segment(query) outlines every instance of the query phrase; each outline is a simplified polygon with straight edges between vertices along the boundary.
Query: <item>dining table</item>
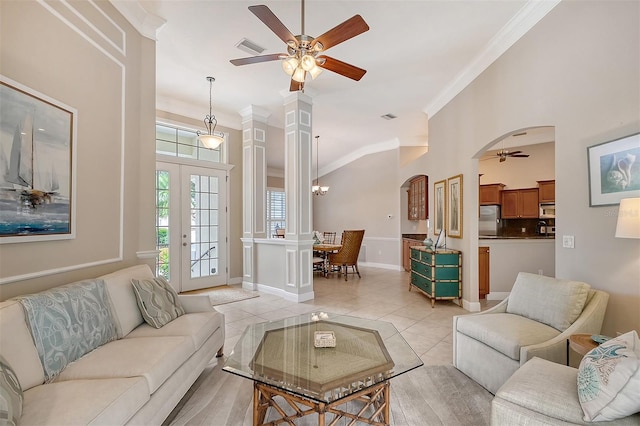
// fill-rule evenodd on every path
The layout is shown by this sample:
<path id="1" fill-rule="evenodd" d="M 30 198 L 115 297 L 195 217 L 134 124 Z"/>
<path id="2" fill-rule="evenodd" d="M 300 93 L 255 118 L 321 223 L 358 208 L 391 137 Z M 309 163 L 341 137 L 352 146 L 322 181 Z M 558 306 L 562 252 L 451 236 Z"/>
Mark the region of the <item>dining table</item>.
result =
<path id="1" fill-rule="evenodd" d="M 342 246 L 341 244 L 335 244 L 319 243 L 313 245 L 313 250 L 321 253 L 323 260 L 323 276 L 327 277 L 329 270 L 329 254 L 333 252 L 337 252 Z"/>

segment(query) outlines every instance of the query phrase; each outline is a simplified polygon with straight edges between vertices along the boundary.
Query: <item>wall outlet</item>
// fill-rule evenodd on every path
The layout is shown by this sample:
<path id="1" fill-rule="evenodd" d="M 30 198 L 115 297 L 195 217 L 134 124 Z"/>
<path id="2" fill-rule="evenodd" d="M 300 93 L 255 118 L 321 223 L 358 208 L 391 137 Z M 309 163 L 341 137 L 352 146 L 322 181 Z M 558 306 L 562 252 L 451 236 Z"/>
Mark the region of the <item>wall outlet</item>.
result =
<path id="1" fill-rule="evenodd" d="M 564 248 L 574 248 L 574 236 L 570 235 L 563 235 L 562 239 L 563 247 Z"/>
<path id="2" fill-rule="evenodd" d="M 521 228 L 521 232 L 524 233 L 526 233 L 526 228 L 522 227 L 524 228 Z"/>
<path id="3" fill-rule="evenodd" d="M 541 269 L 538 270 L 538 275 L 543 275 L 543 270 Z"/>

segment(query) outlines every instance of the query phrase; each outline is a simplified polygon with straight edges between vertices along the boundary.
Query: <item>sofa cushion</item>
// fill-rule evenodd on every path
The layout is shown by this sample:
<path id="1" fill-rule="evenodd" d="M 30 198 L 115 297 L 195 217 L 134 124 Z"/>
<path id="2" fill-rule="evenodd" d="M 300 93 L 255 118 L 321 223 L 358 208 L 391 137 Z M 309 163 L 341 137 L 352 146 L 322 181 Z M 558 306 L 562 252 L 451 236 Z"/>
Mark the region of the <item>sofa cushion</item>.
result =
<path id="1" fill-rule="evenodd" d="M 640 412 L 640 341 L 637 332 L 634 330 L 603 343 L 585 355 L 580 364 L 577 379 L 579 400 L 584 412 L 584 420 L 594 422 L 616 420 Z"/>
<path id="2" fill-rule="evenodd" d="M 566 330 L 580 315 L 586 302 L 590 287 L 588 284 L 582 282 L 558 279 L 529 273 L 520 272 L 517 277 L 508 299 L 507 312 L 526 317 L 541 322 L 561 331 Z"/>
<path id="3" fill-rule="evenodd" d="M 124 337 L 144 321 L 138 307 L 132 284 L 131 282 L 132 278 L 145 279 L 153 278 L 153 273 L 148 265 L 142 264 L 119 270 L 99 277 L 104 280 L 113 303 L 118 338 Z"/>
<path id="4" fill-rule="evenodd" d="M 517 315 L 505 313 L 498 313 L 494 314 L 468 315 L 457 317 L 457 331 L 465 335 L 483 343 L 514 360 L 520 360 L 520 347 L 541 343 L 558 336 L 560 332 L 554 328 L 542 323 Z"/>
<path id="5" fill-rule="evenodd" d="M 176 292 L 166 280 L 162 277 L 150 279 L 133 279 L 132 282 L 138 306 L 145 321 L 150 325 L 156 328 L 160 328 L 177 318 L 186 313 L 181 305 Z"/>
<path id="6" fill-rule="evenodd" d="M 116 338 L 116 330 L 112 315 L 110 300 L 103 281 L 96 279 L 69 284 L 34 294 L 17 297 L 25 309 L 28 325 L 44 369 L 46 381 L 50 381 L 70 363 L 96 348 Z"/>
<path id="7" fill-rule="evenodd" d="M 12 367 L 15 372 L 23 390 L 42 384 L 45 380 L 44 371 L 30 332 L 27 326 L 23 308 L 21 304 L 14 300 L 11 300 L 0 303 L 0 353 Z"/>
<path id="8" fill-rule="evenodd" d="M 199 350 L 203 343 L 218 329 L 223 326 L 223 315 L 217 312 L 204 312 L 187 314 L 180 317 L 161 328 L 157 329 L 147 324 L 142 324 L 125 337 L 126 339 L 144 337 L 171 336 L 184 336 L 189 337 L 192 341 L 196 350 Z"/>
<path id="9" fill-rule="evenodd" d="M 582 424 L 582 412 L 578 399 L 576 387 L 577 369 L 569 367 L 539 358 L 534 357 L 517 370 L 497 391 L 493 404 L 501 400 L 507 401 L 518 406 L 539 414 L 571 424 Z M 537 422 L 532 419 L 530 424 L 557 424 L 560 422 Z"/>
<path id="10" fill-rule="evenodd" d="M 0 424 L 17 425 L 22 414 L 23 398 L 23 393 L 16 375 L 11 367 L 1 355 L 0 358 Z"/>
<path id="11" fill-rule="evenodd" d="M 93 351 L 70 365 L 56 378 L 55 382 L 83 379 L 105 379 L 109 378 L 142 376 L 146 379 L 151 395 L 196 351 L 190 337 L 180 336 L 168 336 L 168 337 L 138 338 L 130 338 L 113 341 Z"/>
<path id="12" fill-rule="evenodd" d="M 129 378 L 116 378 L 104 380 L 78 380 L 48 384 L 35 387 L 25 392 L 24 409 L 22 425 L 123 425 L 149 400 L 149 392 L 145 379 L 140 377 Z"/>

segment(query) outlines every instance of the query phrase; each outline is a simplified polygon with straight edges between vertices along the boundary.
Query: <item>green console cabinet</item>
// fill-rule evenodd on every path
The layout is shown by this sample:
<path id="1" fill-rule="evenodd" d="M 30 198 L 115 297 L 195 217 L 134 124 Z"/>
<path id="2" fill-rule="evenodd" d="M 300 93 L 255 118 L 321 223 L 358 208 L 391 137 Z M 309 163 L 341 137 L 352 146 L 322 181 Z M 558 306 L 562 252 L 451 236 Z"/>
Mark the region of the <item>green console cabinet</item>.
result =
<path id="1" fill-rule="evenodd" d="M 436 251 L 427 249 L 424 247 L 411 247 L 411 277 L 409 290 L 415 287 L 431 299 L 432 309 L 435 305 L 435 300 L 445 300 L 458 299 L 461 307 L 462 289 L 461 283 L 462 271 L 462 256 L 461 252 L 456 250 L 440 249 Z"/>

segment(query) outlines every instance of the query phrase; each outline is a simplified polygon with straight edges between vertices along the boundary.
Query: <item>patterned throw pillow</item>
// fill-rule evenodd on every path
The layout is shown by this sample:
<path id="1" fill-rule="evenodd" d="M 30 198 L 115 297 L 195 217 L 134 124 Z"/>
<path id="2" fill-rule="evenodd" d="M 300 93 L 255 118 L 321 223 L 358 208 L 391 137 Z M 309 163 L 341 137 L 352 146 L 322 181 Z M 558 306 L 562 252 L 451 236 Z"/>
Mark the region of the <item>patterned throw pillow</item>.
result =
<path id="1" fill-rule="evenodd" d="M 585 355 L 580 364 L 578 374 L 578 397 L 584 413 L 584 420 L 593 422 L 614 420 L 631 415 L 640 411 L 640 340 L 635 330 L 603 343 Z"/>
<path id="2" fill-rule="evenodd" d="M 138 305 L 143 317 L 148 324 L 156 328 L 160 328 L 177 318 L 185 313 L 176 293 L 169 283 L 162 277 L 151 279 L 133 279 L 132 282 Z"/>
<path id="3" fill-rule="evenodd" d="M 0 424 L 5 425 L 5 424 L 14 426 L 17 425 L 22 413 L 23 397 L 23 393 L 20 384 L 16 375 L 4 358 L 0 355 Z"/>

